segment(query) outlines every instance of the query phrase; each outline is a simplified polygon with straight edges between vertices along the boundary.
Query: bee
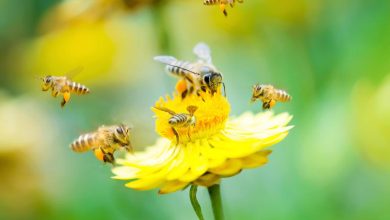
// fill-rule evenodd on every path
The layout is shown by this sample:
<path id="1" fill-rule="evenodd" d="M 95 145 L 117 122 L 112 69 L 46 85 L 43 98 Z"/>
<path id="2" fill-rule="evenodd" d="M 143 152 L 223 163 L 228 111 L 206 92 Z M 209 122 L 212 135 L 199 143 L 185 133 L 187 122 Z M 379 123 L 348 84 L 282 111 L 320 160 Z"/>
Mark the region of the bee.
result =
<path id="1" fill-rule="evenodd" d="M 41 87 L 42 91 L 47 91 L 51 88 L 51 95 L 56 98 L 59 94 L 63 94 L 63 99 L 61 103 L 61 107 L 64 107 L 66 103 L 70 100 L 71 93 L 76 93 L 74 94 L 82 95 L 90 93 L 90 89 L 83 85 L 70 80 L 70 78 L 66 76 L 54 76 L 48 75 L 44 77 L 39 78 L 41 79 L 43 83 Z M 82 69 L 78 68 L 67 74 L 74 73 L 78 73 Z"/>
<path id="2" fill-rule="evenodd" d="M 251 101 L 254 102 L 259 99 L 263 102 L 263 106 L 262 104 L 263 109 L 269 109 L 273 107 L 276 103 L 277 101 L 282 102 L 286 102 L 291 100 L 293 98 L 285 91 L 280 89 L 276 89 L 274 86 L 270 85 L 261 85 L 257 84 L 252 87 L 252 96 Z"/>
<path id="3" fill-rule="evenodd" d="M 155 106 L 155 109 L 169 113 L 171 116 L 168 121 L 169 125 L 171 126 L 172 130 L 176 137 L 177 145 L 179 142 L 179 135 L 176 129 L 179 128 L 184 128 L 189 127 L 188 134 L 189 139 L 191 139 L 190 134 L 190 126 L 195 127 L 196 123 L 196 118 L 194 114 L 198 108 L 197 106 L 193 106 L 191 105 L 187 107 L 187 109 L 188 113 L 176 113 L 168 108 Z"/>
<path id="4" fill-rule="evenodd" d="M 100 126 L 97 131 L 81 135 L 69 146 L 75 152 L 85 152 L 89 150 L 92 150 L 97 158 L 98 159 L 104 162 L 108 162 L 114 164 L 115 160 L 114 153 L 117 149 L 122 148 L 129 152 L 132 152 L 132 147 L 129 136 L 130 132 L 129 127 L 123 124 L 118 125 L 108 126 Z"/>
<path id="5" fill-rule="evenodd" d="M 225 16 L 227 16 L 228 15 L 226 10 L 226 6 L 229 4 L 232 8 L 234 7 L 236 0 L 203 0 L 203 4 L 208 6 L 211 5 L 215 5 L 219 4 L 220 8 Z M 243 0 L 237 0 L 237 2 L 242 3 L 243 3 Z"/>
<path id="6" fill-rule="evenodd" d="M 194 47 L 193 51 L 198 58 L 196 62 L 183 61 L 179 60 L 172 56 L 158 56 L 154 57 L 154 60 L 166 64 L 166 70 L 171 74 L 181 79 L 181 81 L 184 81 L 186 86 L 179 92 L 184 99 L 187 94 L 195 93 L 199 95 L 201 91 L 206 92 L 216 93 L 219 89 L 221 84 L 223 85 L 224 93 L 226 96 L 225 86 L 223 82 L 223 78 L 222 73 L 220 73 L 212 63 L 211 55 L 211 51 L 209 47 L 204 43 L 199 43 Z"/>

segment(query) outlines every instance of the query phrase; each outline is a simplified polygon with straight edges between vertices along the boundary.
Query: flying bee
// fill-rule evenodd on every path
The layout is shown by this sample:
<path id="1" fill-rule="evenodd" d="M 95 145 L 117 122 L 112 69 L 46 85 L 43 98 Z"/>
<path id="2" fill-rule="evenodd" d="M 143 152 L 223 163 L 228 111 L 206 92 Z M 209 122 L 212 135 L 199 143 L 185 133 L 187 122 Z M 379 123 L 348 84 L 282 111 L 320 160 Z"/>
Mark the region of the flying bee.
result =
<path id="1" fill-rule="evenodd" d="M 207 91 L 213 94 L 219 91 L 221 84 L 223 85 L 224 93 L 226 96 L 225 87 L 223 82 L 223 78 L 222 73 L 220 73 L 212 63 L 211 55 L 211 51 L 208 46 L 204 43 L 199 43 L 194 47 L 193 52 L 197 55 L 198 59 L 196 62 L 191 62 L 178 60 L 174 57 L 170 56 L 158 56 L 154 57 L 154 60 L 166 64 L 166 70 L 173 75 L 178 77 L 186 82 L 186 86 L 183 90 L 179 92 L 184 99 L 187 94 L 195 93 L 199 95 L 201 91 L 205 92 Z"/>
<path id="2" fill-rule="evenodd" d="M 269 109 L 273 107 L 276 103 L 277 101 L 282 102 L 286 102 L 291 100 L 293 98 L 285 91 L 280 89 L 276 89 L 274 86 L 270 85 L 263 85 L 257 84 L 252 87 L 252 96 L 251 101 L 254 102 L 258 99 L 262 101 L 263 105 L 262 104 L 263 109 Z"/>
<path id="3" fill-rule="evenodd" d="M 208 6 L 213 5 L 217 5 L 219 4 L 221 10 L 226 17 L 228 15 L 226 10 L 226 6 L 229 4 L 232 8 L 234 7 L 236 0 L 203 0 L 203 4 Z M 243 0 L 237 0 L 237 2 L 242 3 L 243 3 Z"/>
<path id="4" fill-rule="evenodd" d="M 198 108 L 197 106 L 193 106 L 191 105 L 187 107 L 187 109 L 188 113 L 176 113 L 168 108 L 155 106 L 154 108 L 158 110 L 166 112 L 170 114 L 171 116 L 168 121 L 169 125 L 171 126 L 172 130 L 176 137 L 177 145 L 179 142 L 179 135 L 176 129 L 179 128 L 189 128 L 188 132 L 188 136 L 190 139 L 190 126 L 195 127 L 196 123 L 196 118 L 194 114 Z"/>
<path id="5" fill-rule="evenodd" d="M 89 150 L 92 150 L 97 158 L 98 159 L 104 162 L 108 162 L 113 164 L 115 160 L 114 155 L 115 151 L 120 148 L 124 148 L 126 151 L 131 152 L 133 148 L 132 147 L 129 136 L 130 132 L 129 127 L 123 124 L 118 125 L 108 126 L 100 126 L 97 131 L 81 135 L 69 146 L 75 152 L 85 152 Z"/>
<path id="6" fill-rule="evenodd" d="M 66 76 L 54 76 L 48 75 L 44 77 L 39 78 L 42 80 L 42 91 L 47 91 L 51 88 L 51 93 L 53 97 L 57 97 L 59 94 L 63 94 L 63 99 L 61 103 L 61 107 L 64 107 L 66 103 L 70 100 L 71 93 L 74 93 L 78 95 L 82 95 L 90 93 L 90 89 L 83 85 L 70 80 L 70 78 Z M 67 75 L 71 73 L 75 74 L 82 70 L 78 68 L 67 74 Z"/>

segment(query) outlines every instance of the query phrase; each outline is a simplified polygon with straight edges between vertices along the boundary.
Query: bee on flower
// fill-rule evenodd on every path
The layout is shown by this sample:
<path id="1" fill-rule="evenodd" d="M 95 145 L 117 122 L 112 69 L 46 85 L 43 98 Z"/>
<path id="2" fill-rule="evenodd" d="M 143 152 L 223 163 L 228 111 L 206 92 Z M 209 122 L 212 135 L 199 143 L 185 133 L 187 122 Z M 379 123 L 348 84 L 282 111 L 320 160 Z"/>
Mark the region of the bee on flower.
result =
<path id="1" fill-rule="evenodd" d="M 184 128 L 188 129 L 188 137 L 190 140 L 190 133 L 191 125 L 193 128 L 196 124 L 196 119 L 194 115 L 194 114 L 197 109 L 197 107 L 192 105 L 187 107 L 187 109 L 188 113 L 176 113 L 168 108 L 155 106 L 155 109 L 169 113 L 171 116 L 168 120 L 168 122 L 171 126 L 171 128 L 176 137 L 176 142 L 178 145 L 179 141 L 179 135 L 176 129 Z"/>
<path id="2" fill-rule="evenodd" d="M 292 117 L 287 113 L 275 115 L 271 111 L 254 114 L 248 111 L 237 117 L 230 117 L 230 104 L 219 89 L 213 93 L 209 92 L 205 93 L 200 96 L 195 93 L 188 93 L 183 100 L 180 92 L 158 100 L 152 110 L 155 114 L 156 120 L 155 124 L 157 133 L 161 136 L 154 145 L 147 147 L 145 151 L 126 154 L 125 158 L 117 160 L 117 166 L 113 168 L 114 178 L 128 181 L 125 186 L 137 190 L 147 190 L 158 188 L 160 194 L 171 193 L 183 189 L 190 185 L 212 187 L 220 183 L 221 178 L 233 176 L 245 169 L 258 167 L 262 166 L 268 162 L 268 155 L 272 152 L 268 148 L 284 139 L 292 127 L 288 125 Z M 182 120 L 187 126 L 177 129 L 172 125 L 172 120 L 178 113 L 187 115 Z M 190 63 L 182 63 L 174 68 L 167 68 L 178 74 L 192 68 Z M 193 110 L 189 111 L 188 106 L 196 106 L 196 124 Z M 192 129 L 186 129 L 189 124 Z M 184 65 L 186 68 L 177 68 Z M 183 138 L 188 136 L 192 138 Z M 175 128 L 175 132 L 171 129 Z"/>
<path id="3" fill-rule="evenodd" d="M 177 84 L 176 88 L 179 93 L 183 99 L 189 94 L 195 94 L 199 95 L 203 92 L 208 92 L 213 94 L 219 91 L 222 85 L 224 89 L 224 94 L 226 94 L 225 90 L 225 86 L 223 82 L 223 76 L 212 63 L 211 51 L 208 45 L 204 43 L 198 43 L 193 50 L 194 54 L 198 57 L 197 61 L 193 62 L 178 60 L 175 57 L 163 55 L 154 57 L 153 59 L 166 65 L 166 71 L 174 76 L 178 77 L 180 79 Z"/>
<path id="4" fill-rule="evenodd" d="M 196 124 L 190 131 L 191 139 L 180 139 L 178 145 L 169 123 L 170 114 L 160 110 L 154 109 L 156 116 L 156 130 L 163 138 L 157 140 L 156 144 L 146 148 L 146 152 L 136 152 L 132 154 L 127 154 L 124 159 L 118 159 L 118 166 L 113 169 L 115 179 L 130 180 L 125 186 L 140 190 L 149 190 L 155 188 L 160 188 L 159 192 L 163 194 L 177 191 L 191 184 L 209 187 L 220 182 L 221 178 L 235 175 L 244 169 L 262 166 L 268 162 L 268 155 L 272 152 L 266 148 L 284 139 L 292 127 L 287 125 L 291 118 L 290 114 L 285 113 L 274 116 L 272 112 L 259 113 L 255 115 L 248 112 L 236 118 L 229 118 L 230 105 L 226 98 L 219 93 L 215 95 L 207 94 L 202 98 L 193 94 L 183 100 L 178 96 L 169 97 L 165 100 L 161 98 L 155 105 L 171 109 L 175 112 L 182 112 L 190 104 L 197 106 L 196 117 Z M 189 130 L 176 130 L 179 136 L 186 136 Z"/>

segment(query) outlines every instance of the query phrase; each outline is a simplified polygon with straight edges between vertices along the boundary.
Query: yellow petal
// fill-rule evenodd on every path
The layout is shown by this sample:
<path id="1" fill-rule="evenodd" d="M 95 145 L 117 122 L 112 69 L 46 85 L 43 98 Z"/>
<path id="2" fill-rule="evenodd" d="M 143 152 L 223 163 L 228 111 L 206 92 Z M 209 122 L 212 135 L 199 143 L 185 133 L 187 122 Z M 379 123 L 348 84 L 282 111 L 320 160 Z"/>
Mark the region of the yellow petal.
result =
<path id="1" fill-rule="evenodd" d="M 187 143 L 187 145 L 185 149 L 187 159 L 189 163 L 190 167 L 190 168 L 184 175 L 179 178 L 180 181 L 189 182 L 191 182 L 199 177 L 206 172 L 208 168 L 207 159 L 201 154 L 200 149 L 199 142 L 197 141 L 198 142 L 193 142 Z"/>
<path id="2" fill-rule="evenodd" d="M 117 176 L 111 177 L 114 179 L 119 179 L 124 180 L 137 178 L 137 174 L 139 171 L 139 169 L 137 168 L 125 166 L 120 166 L 118 167 L 114 167 L 112 170 L 112 172 Z"/>
<path id="3" fill-rule="evenodd" d="M 164 179 L 165 181 L 166 176 L 173 170 L 180 166 L 180 165 L 182 161 L 178 159 L 177 155 L 183 149 L 177 148 L 176 148 L 175 152 L 176 152 L 171 158 L 163 163 L 158 165 L 159 166 L 152 167 L 148 167 L 148 169 L 144 169 L 138 172 L 137 174 L 138 178 L 147 178 Z"/>
<path id="4" fill-rule="evenodd" d="M 205 140 L 200 140 L 200 150 L 206 159 L 207 157 L 208 159 L 208 166 L 209 168 L 213 168 L 221 165 L 226 160 L 226 156 L 220 153 L 222 152 L 220 151 L 213 146 L 213 148 L 210 144 L 209 141 Z"/>
<path id="5" fill-rule="evenodd" d="M 174 192 L 184 188 L 190 183 L 186 182 L 182 182 L 175 180 L 177 181 L 171 181 L 167 182 L 160 188 L 159 193 L 160 194 L 164 194 Z"/>
<path id="6" fill-rule="evenodd" d="M 149 190 L 155 188 L 159 186 L 163 183 L 163 178 L 158 178 L 152 177 L 154 178 L 147 177 L 149 178 L 144 178 L 132 181 L 124 185 L 127 187 L 139 190 Z"/>
<path id="7" fill-rule="evenodd" d="M 190 165 L 187 159 L 185 154 L 185 150 L 181 150 L 178 156 L 177 157 L 180 162 L 176 164 L 178 165 L 167 174 L 166 179 L 167 180 L 169 181 L 178 179 L 186 173 L 189 169 Z"/>
<path id="8" fill-rule="evenodd" d="M 218 184 L 220 181 L 220 177 L 217 175 L 211 173 L 207 173 L 199 178 L 195 181 L 194 182 L 195 185 L 199 185 L 207 187 L 209 187 L 213 185 Z"/>
<path id="9" fill-rule="evenodd" d="M 272 152 L 269 150 L 264 150 L 251 155 L 241 159 L 242 163 L 242 168 L 252 168 L 260 166 L 265 164 L 268 162 L 268 158 L 266 157 Z"/>
<path id="10" fill-rule="evenodd" d="M 223 176 L 231 176 L 236 174 L 240 172 L 242 168 L 242 163 L 240 159 L 228 159 L 223 165 L 209 170 L 209 172 Z"/>

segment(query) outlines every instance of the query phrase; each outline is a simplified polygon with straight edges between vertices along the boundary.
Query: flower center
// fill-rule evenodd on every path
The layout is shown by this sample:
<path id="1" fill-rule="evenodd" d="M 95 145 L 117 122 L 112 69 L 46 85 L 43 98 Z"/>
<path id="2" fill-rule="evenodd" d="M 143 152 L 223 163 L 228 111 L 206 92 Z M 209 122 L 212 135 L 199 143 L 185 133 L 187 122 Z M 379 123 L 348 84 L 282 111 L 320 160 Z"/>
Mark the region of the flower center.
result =
<path id="1" fill-rule="evenodd" d="M 202 93 L 201 96 L 195 95 L 190 95 L 183 99 L 179 95 L 174 95 L 173 98 L 167 95 L 166 99 L 161 98 L 156 102 L 156 106 L 171 110 L 171 113 L 153 108 L 152 109 L 156 115 L 156 129 L 157 133 L 166 138 L 170 139 L 175 145 L 178 138 L 180 144 L 202 138 L 206 138 L 220 131 L 224 126 L 230 112 L 230 105 L 226 98 L 218 92 L 213 95 L 206 93 Z M 188 111 L 188 106 L 193 106 L 197 107 L 196 111 L 193 113 L 193 117 Z M 171 122 L 177 120 L 176 124 Z"/>

